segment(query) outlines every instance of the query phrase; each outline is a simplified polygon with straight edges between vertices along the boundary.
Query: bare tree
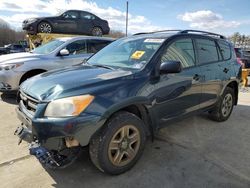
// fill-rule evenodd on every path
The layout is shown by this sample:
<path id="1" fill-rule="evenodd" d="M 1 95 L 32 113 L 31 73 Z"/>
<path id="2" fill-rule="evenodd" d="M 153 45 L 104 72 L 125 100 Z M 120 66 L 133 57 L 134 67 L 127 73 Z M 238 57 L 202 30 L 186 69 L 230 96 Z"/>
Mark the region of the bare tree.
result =
<path id="1" fill-rule="evenodd" d="M 124 33 L 120 31 L 114 30 L 112 30 L 110 31 L 108 36 L 110 37 L 117 38 L 121 38 L 125 36 L 125 33 Z"/>
<path id="2" fill-rule="evenodd" d="M 231 36 L 229 36 L 229 38 L 236 47 L 246 48 L 250 48 L 250 37 L 249 35 L 247 36 L 243 34 L 242 36 L 239 32 L 237 32 L 235 33 Z"/>
<path id="3" fill-rule="evenodd" d="M 7 24 L 4 20 L 0 19 L 0 46 L 6 45 L 6 44 L 18 42 L 18 41 L 26 39 L 25 38 L 25 33 L 21 31 L 16 31 L 10 28 L 9 24 Z"/>

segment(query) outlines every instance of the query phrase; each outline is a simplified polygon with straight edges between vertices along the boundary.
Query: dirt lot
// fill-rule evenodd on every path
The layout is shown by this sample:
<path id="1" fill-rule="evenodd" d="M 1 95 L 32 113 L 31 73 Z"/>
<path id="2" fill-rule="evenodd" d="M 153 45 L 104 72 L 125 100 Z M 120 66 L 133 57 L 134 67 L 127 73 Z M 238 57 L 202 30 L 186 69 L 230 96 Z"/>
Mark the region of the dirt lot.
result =
<path id="1" fill-rule="evenodd" d="M 0 187 L 26 187 L 93 187 L 107 187 L 111 188 L 116 187 L 158 187 L 179 188 L 189 187 L 193 188 L 208 187 L 223 187 L 227 188 L 232 187 L 250 187 L 250 125 L 249 121 L 250 115 L 250 93 L 240 93 L 239 104 L 234 110 L 232 115 L 228 121 L 223 123 L 218 123 L 208 120 L 207 115 L 195 116 L 170 125 L 166 128 L 161 130 L 153 143 L 148 141 L 143 157 L 133 169 L 126 173 L 119 176 L 108 176 L 98 171 L 91 163 L 87 153 L 87 149 L 83 150 L 81 157 L 70 167 L 64 170 L 52 171 L 45 171 L 35 158 L 28 155 L 27 144 L 23 143 L 17 147 L 17 138 L 12 134 L 19 123 L 15 114 L 15 100 L 11 97 L 0 94 L 0 120 L 1 124 L 0 141 Z"/>

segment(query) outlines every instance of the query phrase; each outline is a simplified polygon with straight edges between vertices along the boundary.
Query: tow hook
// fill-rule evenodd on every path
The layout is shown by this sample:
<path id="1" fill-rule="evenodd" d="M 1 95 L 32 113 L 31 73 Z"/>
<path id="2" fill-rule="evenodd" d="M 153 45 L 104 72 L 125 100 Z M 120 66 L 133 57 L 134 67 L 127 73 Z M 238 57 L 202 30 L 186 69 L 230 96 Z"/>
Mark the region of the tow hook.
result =
<path id="1" fill-rule="evenodd" d="M 41 146 L 40 145 L 37 141 L 36 142 L 32 142 L 29 147 L 30 154 L 36 156 L 36 158 L 43 164 L 48 165 L 52 166 L 50 165 L 55 165 L 59 167 L 60 165 L 53 157 L 49 151 L 45 148 Z"/>

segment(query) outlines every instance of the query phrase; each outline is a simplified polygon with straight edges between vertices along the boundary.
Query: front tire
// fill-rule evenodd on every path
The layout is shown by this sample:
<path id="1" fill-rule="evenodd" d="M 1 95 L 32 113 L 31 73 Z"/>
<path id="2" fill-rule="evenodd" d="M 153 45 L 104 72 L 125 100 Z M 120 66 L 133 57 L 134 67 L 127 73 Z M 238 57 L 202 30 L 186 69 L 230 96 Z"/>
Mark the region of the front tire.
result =
<path id="1" fill-rule="evenodd" d="M 122 111 L 116 114 L 105 124 L 103 128 L 96 133 L 93 137 L 90 142 L 89 149 L 90 156 L 92 161 L 97 168 L 104 172 L 109 174 L 116 175 L 123 173 L 127 171 L 135 165 L 137 161 L 141 156 L 143 151 L 146 139 L 146 135 L 144 125 L 141 119 L 135 115 L 131 113 Z"/>
<path id="2" fill-rule="evenodd" d="M 232 112 L 234 104 L 235 104 L 235 94 L 233 89 L 227 86 L 223 94 L 215 107 L 210 113 L 210 118 L 215 121 L 222 122 L 227 120 L 230 116 Z"/>
<path id="3" fill-rule="evenodd" d="M 38 33 L 52 33 L 52 26 L 47 22 L 41 22 L 38 26 Z"/>

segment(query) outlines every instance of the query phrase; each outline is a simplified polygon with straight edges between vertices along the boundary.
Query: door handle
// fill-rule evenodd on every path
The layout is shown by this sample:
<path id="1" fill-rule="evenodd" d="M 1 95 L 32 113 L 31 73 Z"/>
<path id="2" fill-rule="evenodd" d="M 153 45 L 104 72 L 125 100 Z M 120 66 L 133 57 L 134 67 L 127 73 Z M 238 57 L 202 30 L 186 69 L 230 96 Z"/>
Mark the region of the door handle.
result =
<path id="1" fill-rule="evenodd" d="M 201 77 L 197 74 L 196 73 L 193 77 L 193 81 L 194 80 L 198 81 L 200 78 Z"/>
<path id="2" fill-rule="evenodd" d="M 228 68 L 224 68 L 223 72 L 226 73 L 230 70 Z"/>

